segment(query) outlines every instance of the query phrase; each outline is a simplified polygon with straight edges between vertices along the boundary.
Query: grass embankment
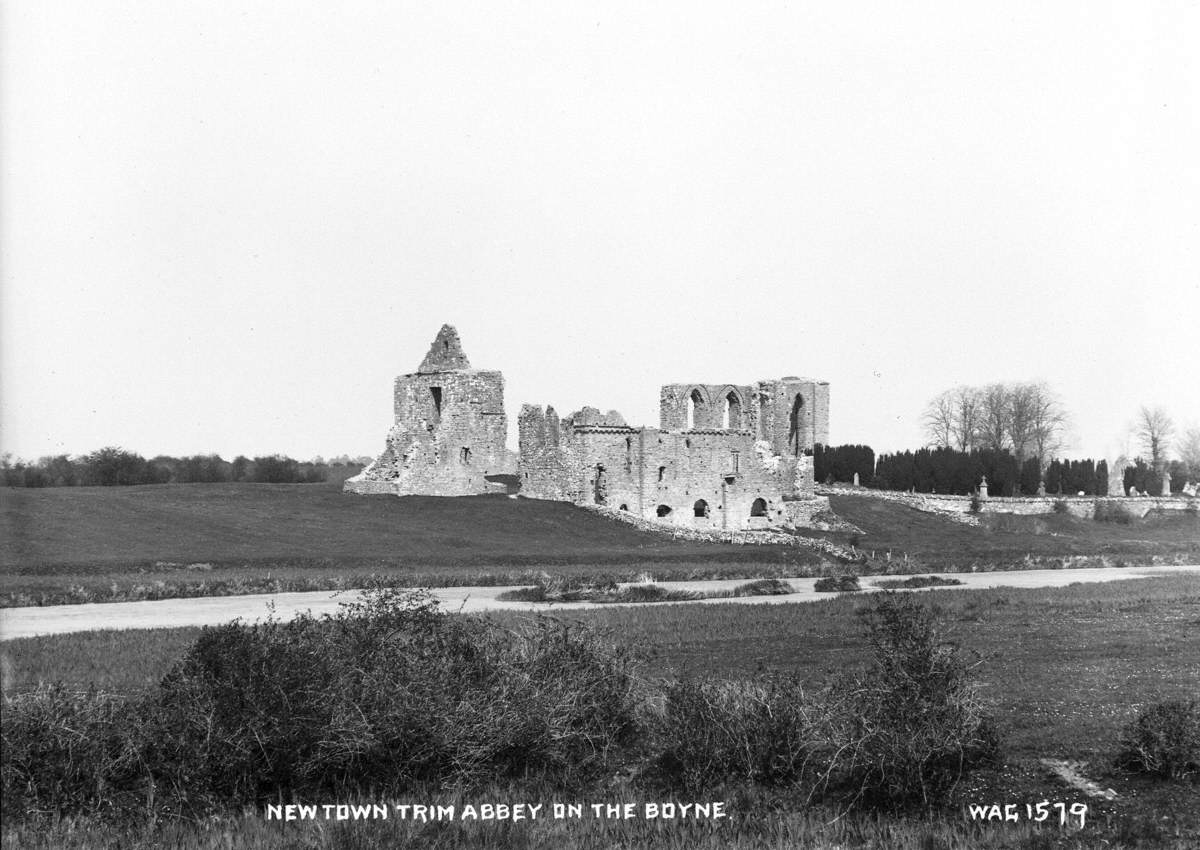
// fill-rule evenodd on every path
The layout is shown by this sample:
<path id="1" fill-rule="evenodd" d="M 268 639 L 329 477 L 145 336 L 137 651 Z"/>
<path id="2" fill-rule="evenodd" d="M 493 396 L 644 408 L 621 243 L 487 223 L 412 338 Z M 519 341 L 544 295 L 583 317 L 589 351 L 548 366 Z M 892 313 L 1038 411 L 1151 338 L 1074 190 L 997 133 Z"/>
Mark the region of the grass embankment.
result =
<path id="1" fill-rule="evenodd" d="M 456 498 L 353 496 L 323 485 L 193 485 L 143 487 L 0 489 L 0 606 L 60 604 L 311 590 L 335 590 L 367 586 L 373 575 L 400 586 L 525 585 L 539 569 L 595 581 L 634 581 L 650 567 L 659 579 L 754 578 L 814 573 L 825 561 L 811 550 L 782 546 L 739 546 L 679 540 L 644 531 L 565 503 L 489 496 Z"/>
<path id="2" fill-rule="evenodd" d="M 962 646 L 981 655 L 981 692 L 999 718 L 1006 745 L 1004 767 L 976 772 L 958 789 L 952 805 L 933 818 L 854 814 L 835 821 L 823 810 L 799 811 L 793 796 L 730 786 L 702 797 L 725 800 L 732 817 L 724 822 L 567 821 L 509 824 L 266 824 L 260 811 L 201 825 L 178 825 L 142 838 L 85 821 L 79 829 L 6 827 L 4 846 L 88 847 L 117 841 L 202 848 L 447 846 L 452 847 L 660 847 L 973 848 L 1194 847 L 1200 832 L 1200 795 L 1195 784 L 1151 782 L 1113 769 L 1121 728 L 1151 702 L 1195 695 L 1200 673 L 1200 580 L 1185 575 L 1043 590 L 929 591 L 918 598 L 937 607 Z M 841 597 L 801 606 L 681 606 L 573 611 L 563 618 L 600 628 L 645 651 L 643 675 L 651 682 L 712 673 L 731 682 L 748 678 L 754 670 L 796 674 L 812 685 L 865 665 L 870 653 L 855 612 L 873 603 L 870 598 Z M 27 690 L 50 678 L 132 694 L 151 686 L 195 638 L 198 629 L 58 636 L 5 642 L 6 693 Z M 1087 826 L 1082 830 L 1009 823 L 970 824 L 963 806 L 972 802 L 1025 804 L 1045 799 L 1089 803 Z M 456 795 L 434 789 L 412 802 L 553 801 L 565 797 L 528 781 Z M 1119 794 L 1114 802 L 1092 800 L 1048 777 L 1038 758 L 1084 761 L 1086 775 Z M 590 791 L 585 801 L 651 801 L 662 796 L 617 786 Z M 487 617 L 509 628 L 528 621 L 524 615 L 494 614 Z"/>
<path id="3" fill-rule="evenodd" d="M 977 527 L 896 503 L 863 495 L 830 495 L 831 506 L 836 514 L 863 530 L 864 534 L 804 532 L 858 547 L 878 564 L 889 562 L 907 572 L 952 571 L 1069 566 L 1072 558 L 1105 557 L 1114 565 L 1149 562 L 1155 557 L 1167 562 L 1181 558 L 1193 563 L 1200 561 L 1200 515 L 1187 511 L 1160 511 L 1126 523 L 1103 522 L 1055 513 L 1033 516 L 981 513 Z"/>

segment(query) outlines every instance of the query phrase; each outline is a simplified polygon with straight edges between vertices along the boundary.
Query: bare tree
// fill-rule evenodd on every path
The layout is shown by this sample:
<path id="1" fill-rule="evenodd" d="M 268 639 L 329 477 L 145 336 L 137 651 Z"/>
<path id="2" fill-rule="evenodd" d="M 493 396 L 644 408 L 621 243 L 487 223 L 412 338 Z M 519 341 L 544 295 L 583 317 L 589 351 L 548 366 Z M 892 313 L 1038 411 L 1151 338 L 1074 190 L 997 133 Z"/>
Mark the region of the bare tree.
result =
<path id="1" fill-rule="evenodd" d="M 1000 450 L 1008 447 L 1009 435 L 1009 392 L 1007 386 L 1001 383 L 992 383 L 981 389 L 979 394 L 980 408 L 980 418 L 978 430 L 978 441 L 982 448 Z"/>
<path id="2" fill-rule="evenodd" d="M 977 388 L 961 385 L 953 390 L 955 407 L 954 415 L 953 446 L 960 451 L 967 452 L 974 448 L 978 439 L 982 410 L 980 393 Z"/>
<path id="3" fill-rule="evenodd" d="M 965 452 L 978 448 L 997 450 L 1011 449 L 1019 461 L 1034 455 L 1046 464 L 1052 453 L 1064 447 L 1068 417 L 1057 394 L 1044 382 L 995 383 L 982 387 L 960 385 L 933 398 L 926 407 L 922 419 L 929 445 L 950 447 Z"/>
<path id="4" fill-rule="evenodd" d="M 1035 400 L 1036 392 L 1035 385 L 1031 383 L 1017 383 L 1006 386 L 1007 400 L 1007 424 L 1008 436 L 1014 455 L 1020 463 L 1027 457 L 1033 433 L 1036 404 Z"/>
<path id="5" fill-rule="evenodd" d="M 1044 465 L 1057 453 L 1066 447 L 1069 418 L 1060 398 L 1045 382 L 1037 382 L 1030 385 L 1032 410 L 1031 411 L 1031 448 Z"/>
<path id="6" fill-rule="evenodd" d="M 1185 429 L 1176 446 L 1177 452 L 1185 468 L 1185 473 L 1192 482 L 1200 480 L 1200 426 L 1192 425 Z"/>
<path id="7" fill-rule="evenodd" d="M 1174 425 L 1170 417 L 1163 408 L 1142 406 L 1139 411 L 1134 427 L 1134 433 L 1144 451 L 1148 454 L 1151 467 L 1156 471 L 1162 471 L 1167 461 L 1167 454 L 1174 431 Z"/>
<path id="8" fill-rule="evenodd" d="M 955 425 L 955 411 L 954 390 L 947 390 L 935 397 L 928 403 L 922 416 L 922 421 L 929 445 L 940 448 L 949 447 L 953 444 Z"/>

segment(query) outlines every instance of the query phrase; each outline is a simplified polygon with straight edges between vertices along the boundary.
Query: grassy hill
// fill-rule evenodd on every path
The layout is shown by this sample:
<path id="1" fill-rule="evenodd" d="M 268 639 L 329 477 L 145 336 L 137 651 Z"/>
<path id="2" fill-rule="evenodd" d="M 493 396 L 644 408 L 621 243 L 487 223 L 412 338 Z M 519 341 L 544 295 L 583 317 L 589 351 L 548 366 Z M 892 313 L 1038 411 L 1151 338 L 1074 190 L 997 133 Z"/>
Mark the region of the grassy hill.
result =
<path id="1" fill-rule="evenodd" d="M 627 581 L 648 570 L 657 578 L 751 578 L 818 574 L 847 567 L 830 563 L 809 549 L 783 546 L 743 546 L 683 541 L 637 529 L 565 503 L 494 496 L 460 498 L 353 496 L 324 485 L 189 484 L 102 488 L 0 489 L 0 606 L 218 595 L 359 587 L 375 574 L 395 583 L 431 585 L 521 584 L 537 571 Z M 1193 514 L 1148 517 L 1126 525 L 1082 520 L 1063 515 L 1028 517 L 984 515 L 978 528 L 869 496 L 831 496 L 833 510 L 862 529 L 863 534 L 817 534 L 858 548 L 873 558 L 860 569 L 869 572 L 1014 568 L 1018 566 L 1060 565 L 1071 556 L 1111 556 L 1112 561 L 1200 560 L 1200 518 Z"/>
<path id="2" fill-rule="evenodd" d="M 151 564 L 157 561 L 223 562 L 262 559 L 334 559 L 340 562 L 398 560 L 415 565 L 619 563 L 648 560 L 737 559 L 746 555 L 745 547 L 682 542 L 633 528 L 565 503 L 491 496 L 457 498 L 354 496 L 325 485 L 187 484 L 97 488 L 8 489 L 0 492 L 4 540 L 0 563 L 6 569 L 40 566 L 97 564 L 112 565 Z"/>
<path id="3" fill-rule="evenodd" d="M 490 496 L 460 498 L 353 496 L 323 485 L 188 484 L 100 488 L 0 489 L 0 606 L 161 598 L 358 587 L 374 574 L 398 583 L 452 585 L 523 583 L 536 570 L 629 580 L 651 566 L 657 577 L 752 577 L 794 574 L 824 563 L 813 551 L 786 546 L 742 546 L 685 541 L 643 531 L 566 503 Z"/>
<path id="4" fill-rule="evenodd" d="M 901 504 L 864 495 L 837 495 L 829 497 L 835 513 L 863 530 L 864 535 L 837 534 L 823 535 L 844 543 L 850 542 L 879 559 L 887 553 L 920 561 L 931 568 L 950 569 L 990 568 L 1029 559 L 1059 559 L 1074 556 L 1111 556 L 1114 560 L 1133 559 L 1142 562 L 1157 556 L 1168 560 L 1181 557 L 1200 561 L 1200 515 L 1185 511 L 1155 512 L 1126 524 L 1081 519 L 1067 514 L 1025 516 L 1006 514 L 980 514 L 978 527 L 958 522 Z"/>

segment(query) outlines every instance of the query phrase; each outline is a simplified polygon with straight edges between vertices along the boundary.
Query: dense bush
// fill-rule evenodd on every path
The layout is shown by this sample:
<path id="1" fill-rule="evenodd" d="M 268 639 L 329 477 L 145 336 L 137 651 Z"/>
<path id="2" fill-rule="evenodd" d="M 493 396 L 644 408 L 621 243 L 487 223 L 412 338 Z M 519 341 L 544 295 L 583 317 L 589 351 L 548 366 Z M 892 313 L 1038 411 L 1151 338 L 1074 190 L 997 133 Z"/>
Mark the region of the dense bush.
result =
<path id="1" fill-rule="evenodd" d="M 1121 750 L 1118 757 L 1118 766 L 1134 771 L 1148 773 L 1171 779 L 1182 778 L 1200 773 L 1200 703 L 1193 699 L 1162 702 L 1151 706 L 1124 728 L 1120 741 Z"/>
<path id="2" fill-rule="evenodd" d="M 1128 508 L 1118 502 L 1109 500 L 1097 500 L 1094 510 L 1093 517 L 1097 521 L 1121 524 L 1131 524 L 1135 518 Z"/>
<path id="3" fill-rule="evenodd" d="M 798 679 L 787 677 L 763 677 L 752 682 L 683 679 L 669 686 L 655 736 L 655 759 L 650 769 L 654 781 L 667 787 L 695 793 L 727 783 L 752 782 L 768 785 L 819 784 L 822 766 L 827 766 L 834 757 L 828 750 L 828 711 L 824 701 L 806 694 Z"/>
<path id="4" fill-rule="evenodd" d="M 589 631 L 547 620 L 509 631 L 482 619 L 442 615 L 426 594 L 381 589 L 334 617 L 208 628 L 154 693 L 120 711 L 93 696 L 68 698 L 51 691 L 5 705 L 3 775 L 6 816 L 32 809 L 67 813 L 99 808 L 113 785 L 177 810 L 198 812 L 318 794 L 395 793 L 423 784 L 468 786 L 485 779 L 508 776 L 538 777 L 560 787 L 574 787 L 606 767 L 613 752 L 634 736 L 636 703 L 630 656 Z M 107 752 L 73 756 L 77 739 Z"/>
<path id="5" fill-rule="evenodd" d="M 885 594 L 863 614 L 875 664 L 863 675 L 847 675 L 823 690 L 807 693 L 795 678 L 768 676 L 738 683 L 684 680 L 670 687 L 654 730 L 655 758 L 650 775 L 660 783 L 694 792 L 739 780 L 793 787 L 811 797 L 830 794 L 846 805 L 885 809 L 927 807 L 943 801 L 966 770 L 997 760 L 1000 738 L 971 681 L 973 669 L 943 637 L 934 612 L 914 601 Z"/>
<path id="6" fill-rule="evenodd" d="M 149 790 L 142 758 L 142 730 L 128 700 L 94 691 L 76 692 L 57 684 L 5 699 L 0 724 L 2 731 L 2 753 L 0 757 L 0 784 L 3 818 L 7 821 L 33 811 L 47 812 L 106 813 L 116 807 L 135 805 Z"/>
<path id="7" fill-rule="evenodd" d="M 887 589 L 910 589 L 943 586 L 958 586 L 964 583 L 960 580 L 952 577 L 934 576 L 913 576 L 902 579 L 887 579 L 874 582 L 877 587 Z"/>
<path id="8" fill-rule="evenodd" d="M 858 577 L 853 575 L 843 575 L 839 576 L 825 577 L 817 579 L 814 585 L 815 592 L 850 592 L 862 590 L 861 588 Z"/>
<path id="9" fill-rule="evenodd" d="M 789 595 L 796 592 L 790 583 L 784 579 L 772 578 L 753 580 L 733 588 L 732 596 L 737 597 L 772 595 Z"/>
<path id="10" fill-rule="evenodd" d="M 855 801 L 882 808 L 931 805 L 944 800 L 966 769 L 995 761 L 999 755 L 999 734 L 972 681 L 972 667 L 944 637 L 934 610 L 907 596 L 888 593 L 862 613 L 875 664 L 865 676 L 840 686 L 851 690 L 851 712 L 841 719 L 837 742 L 842 761 L 833 770 L 835 783 Z"/>

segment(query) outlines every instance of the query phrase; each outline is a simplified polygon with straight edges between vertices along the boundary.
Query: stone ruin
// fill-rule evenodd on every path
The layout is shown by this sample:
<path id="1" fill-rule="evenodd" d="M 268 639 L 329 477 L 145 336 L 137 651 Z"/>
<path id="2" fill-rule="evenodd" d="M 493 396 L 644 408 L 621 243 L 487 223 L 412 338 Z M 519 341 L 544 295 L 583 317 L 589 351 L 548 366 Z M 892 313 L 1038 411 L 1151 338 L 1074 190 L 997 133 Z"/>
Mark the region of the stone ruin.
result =
<path id="1" fill-rule="evenodd" d="M 829 382 L 790 377 L 747 384 L 671 384 L 661 388 L 659 428 L 629 426 L 618 412 L 587 407 L 561 418 L 552 407 L 524 404 L 519 415 L 519 461 L 505 447 L 506 424 L 501 373 L 471 370 L 454 327 L 444 326 L 417 372 L 395 379 L 395 423 L 382 456 L 344 485 L 347 492 L 460 496 L 504 490 L 506 477 L 515 471 L 520 496 L 608 507 L 663 524 L 713 530 L 734 530 L 808 524 L 814 514 L 828 508 L 827 499 L 814 496 L 812 447 L 829 441 Z"/>
<path id="2" fill-rule="evenodd" d="M 506 446 L 507 420 L 504 405 L 504 384 L 501 372 L 472 369 L 454 327 L 444 324 L 416 372 L 396 377 L 394 388 L 394 422 L 382 454 L 363 471 L 345 482 L 344 491 L 367 494 L 462 496 L 506 491 L 505 477 L 516 473 L 516 460 Z"/>

